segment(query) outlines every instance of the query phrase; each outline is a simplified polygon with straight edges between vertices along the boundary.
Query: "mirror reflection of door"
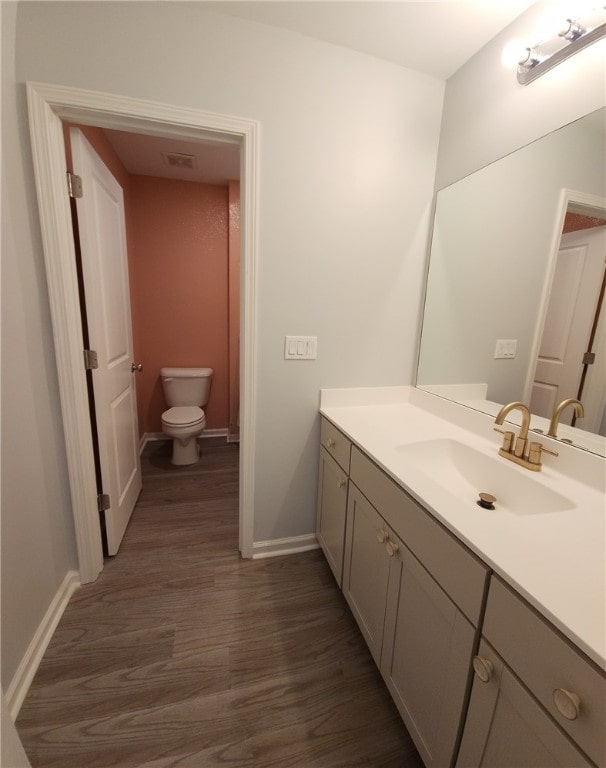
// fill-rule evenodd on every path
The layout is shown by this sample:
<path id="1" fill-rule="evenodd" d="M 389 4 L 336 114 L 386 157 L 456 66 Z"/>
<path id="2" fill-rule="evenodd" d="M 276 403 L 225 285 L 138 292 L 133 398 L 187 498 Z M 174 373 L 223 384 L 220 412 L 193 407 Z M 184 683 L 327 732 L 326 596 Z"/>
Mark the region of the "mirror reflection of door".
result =
<path id="1" fill-rule="evenodd" d="M 557 404 L 567 398 L 580 399 L 585 408 L 585 418 L 576 420 L 574 426 L 604 435 L 604 413 L 606 402 L 606 363 L 604 351 L 604 317 L 603 302 L 606 250 L 606 213 L 601 217 L 589 216 L 568 212 L 566 216 L 536 368 L 530 405 L 532 413 L 549 418 Z M 567 409 L 562 415 L 562 422 L 570 424 L 574 414 L 573 409 Z"/>

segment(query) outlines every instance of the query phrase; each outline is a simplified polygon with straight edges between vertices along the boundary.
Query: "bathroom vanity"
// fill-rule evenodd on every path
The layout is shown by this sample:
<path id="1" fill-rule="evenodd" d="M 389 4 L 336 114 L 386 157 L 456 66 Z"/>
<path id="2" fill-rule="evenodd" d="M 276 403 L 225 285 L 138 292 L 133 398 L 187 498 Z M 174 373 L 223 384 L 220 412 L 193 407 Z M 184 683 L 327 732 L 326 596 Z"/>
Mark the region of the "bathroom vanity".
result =
<path id="1" fill-rule="evenodd" d="M 483 766 L 606 766 L 606 612 L 604 459 L 558 444 L 559 457 L 546 457 L 542 472 L 532 473 L 497 456 L 500 441 L 491 418 L 412 387 L 323 391 L 317 522 L 317 538 L 407 728 L 426 766 L 468 768 Z M 493 511 L 475 504 L 481 491 L 497 496 Z"/>

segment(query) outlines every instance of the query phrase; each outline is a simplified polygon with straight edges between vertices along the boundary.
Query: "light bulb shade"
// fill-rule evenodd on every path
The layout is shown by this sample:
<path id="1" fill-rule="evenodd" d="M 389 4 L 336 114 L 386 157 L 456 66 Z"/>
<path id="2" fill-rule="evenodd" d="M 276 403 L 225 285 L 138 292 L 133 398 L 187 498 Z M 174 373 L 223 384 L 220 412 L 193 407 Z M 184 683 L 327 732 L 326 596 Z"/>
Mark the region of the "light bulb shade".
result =
<path id="1" fill-rule="evenodd" d="M 509 69 L 516 69 L 521 63 L 527 59 L 529 48 L 522 40 L 514 39 L 507 44 L 503 50 L 501 58 L 503 66 Z"/>
<path id="2" fill-rule="evenodd" d="M 569 41 L 573 41 L 585 34 L 586 30 L 582 26 L 572 19 L 567 19 L 558 34 L 558 36 Z"/>
<path id="3" fill-rule="evenodd" d="M 524 52 L 521 58 L 518 62 L 519 66 L 525 68 L 531 68 L 535 66 L 540 62 L 540 58 L 536 49 L 527 47 Z"/>

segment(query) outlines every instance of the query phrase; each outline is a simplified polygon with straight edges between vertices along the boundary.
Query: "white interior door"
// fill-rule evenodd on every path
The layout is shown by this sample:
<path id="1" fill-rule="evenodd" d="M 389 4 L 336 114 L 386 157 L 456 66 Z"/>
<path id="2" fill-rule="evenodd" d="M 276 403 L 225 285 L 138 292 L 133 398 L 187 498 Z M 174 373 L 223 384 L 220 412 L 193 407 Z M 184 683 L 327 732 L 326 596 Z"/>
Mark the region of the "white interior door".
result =
<path id="1" fill-rule="evenodd" d="M 90 347 L 98 353 L 98 368 L 92 373 L 103 490 L 110 498 L 110 508 L 104 512 L 109 555 L 117 552 L 142 486 L 134 375 L 132 370 L 133 350 L 123 194 L 121 187 L 79 130 L 72 128 L 70 132 L 74 172 L 82 178 L 83 196 L 77 199 L 77 210 Z"/>
<path id="2" fill-rule="evenodd" d="M 586 351 L 597 306 L 603 275 L 606 250 L 606 226 L 568 233 L 562 236 L 539 353 L 533 385 L 530 407 L 533 413 L 550 419 L 555 406 L 564 399 L 577 397 L 583 365 L 583 356 Z M 573 413 L 571 408 L 564 412 L 562 421 L 569 423 Z"/>
<path id="3" fill-rule="evenodd" d="M 581 400 L 584 406 L 585 417 L 577 420 L 575 426 L 594 433 L 606 436 L 606 304 L 602 296 L 601 308 L 592 347 L 595 357 L 594 363 L 588 367 Z"/>

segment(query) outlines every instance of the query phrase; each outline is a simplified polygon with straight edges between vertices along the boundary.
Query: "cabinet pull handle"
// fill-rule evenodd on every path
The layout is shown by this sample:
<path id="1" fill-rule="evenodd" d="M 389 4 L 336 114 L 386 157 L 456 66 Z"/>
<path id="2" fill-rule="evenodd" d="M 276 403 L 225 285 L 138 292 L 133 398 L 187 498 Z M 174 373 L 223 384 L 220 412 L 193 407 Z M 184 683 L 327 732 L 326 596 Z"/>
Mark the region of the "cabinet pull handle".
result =
<path id="1" fill-rule="evenodd" d="M 491 676 L 493 671 L 493 664 L 489 660 L 479 656 L 475 656 L 473 659 L 473 668 L 475 673 L 480 680 L 485 683 L 489 682 Z"/>
<path id="2" fill-rule="evenodd" d="M 560 713 L 568 720 L 574 720 L 578 717 L 580 708 L 580 699 L 578 695 L 565 689 L 558 688 L 553 691 L 553 699 L 556 707 Z"/>
<path id="3" fill-rule="evenodd" d="M 392 557 L 399 551 L 399 547 L 398 544 L 388 539 L 386 543 L 386 549 L 389 556 Z"/>
<path id="4" fill-rule="evenodd" d="M 332 438 L 328 438 L 325 444 L 327 449 L 330 449 L 335 447 L 336 443 L 334 439 Z"/>
<path id="5" fill-rule="evenodd" d="M 389 535 L 387 531 L 383 530 L 379 530 L 378 532 L 377 530 L 377 538 L 380 544 L 381 543 L 385 543 L 388 538 Z"/>
<path id="6" fill-rule="evenodd" d="M 340 478 L 337 482 L 338 487 L 341 488 L 346 485 L 347 479 L 345 478 Z"/>

